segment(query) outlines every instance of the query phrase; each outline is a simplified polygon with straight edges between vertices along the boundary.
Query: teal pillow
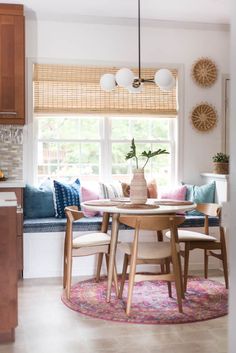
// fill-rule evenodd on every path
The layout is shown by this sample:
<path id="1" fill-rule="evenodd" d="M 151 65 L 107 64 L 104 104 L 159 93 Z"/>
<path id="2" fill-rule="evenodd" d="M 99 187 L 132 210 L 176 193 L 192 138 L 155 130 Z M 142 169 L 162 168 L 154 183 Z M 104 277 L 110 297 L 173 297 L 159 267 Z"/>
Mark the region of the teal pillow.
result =
<path id="1" fill-rule="evenodd" d="M 41 218 L 54 217 L 55 215 L 54 203 L 53 198 L 53 193 L 51 189 L 50 188 L 46 188 L 40 187 L 39 188 L 26 184 L 25 188 L 24 189 L 24 218 L 26 219 Z"/>
<path id="2" fill-rule="evenodd" d="M 186 199 L 187 201 L 191 201 L 195 203 L 214 203 L 215 197 L 215 181 L 212 182 L 207 184 L 206 184 L 198 186 L 196 185 L 184 184 L 187 186 Z M 191 211 L 187 213 L 193 215 L 202 215 L 200 212 L 196 211 Z"/>

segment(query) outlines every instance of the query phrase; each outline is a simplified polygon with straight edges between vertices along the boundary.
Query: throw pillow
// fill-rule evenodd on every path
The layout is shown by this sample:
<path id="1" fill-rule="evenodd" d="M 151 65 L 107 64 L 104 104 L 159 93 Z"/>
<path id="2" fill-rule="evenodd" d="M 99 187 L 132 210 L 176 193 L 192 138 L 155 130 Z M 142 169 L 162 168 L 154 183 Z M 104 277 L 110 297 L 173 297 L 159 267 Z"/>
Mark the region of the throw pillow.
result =
<path id="1" fill-rule="evenodd" d="M 155 179 L 151 180 L 152 181 L 147 182 L 147 197 L 150 198 L 157 198 L 158 196 L 157 188 L 157 184 Z M 122 184 L 123 196 L 126 197 L 130 197 L 130 184 L 124 183 L 122 181 L 121 186 Z"/>
<path id="2" fill-rule="evenodd" d="M 68 184 L 63 182 L 61 182 L 54 180 L 55 199 L 56 203 L 56 217 L 59 218 L 64 218 L 65 216 L 64 208 L 67 206 L 78 206 L 80 210 L 80 183 L 79 179 L 75 179 L 77 180 L 72 184 Z"/>
<path id="3" fill-rule="evenodd" d="M 55 217 L 55 212 L 53 198 L 53 193 L 51 189 L 46 187 L 42 185 L 38 188 L 27 184 L 26 185 L 24 189 L 24 218 L 27 219 L 40 218 Z"/>
<path id="4" fill-rule="evenodd" d="M 82 185 L 81 184 L 80 194 L 81 198 L 81 202 L 89 201 L 90 200 L 95 200 L 99 199 L 99 197 L 98 192 L 97 192 L 94 190 L 89 188 Z M 83 214 L 84 212 L 85 217 L 91 217 L 95 216 L 99 214 L 99 212 L 95 211 L 93 211 L 89 210 L 84 207 L 83 210 Z"/>
<path id="5" fill-rule="evenodd" d="M 194 185 L 186 184 L 187 190 L 186 196 L 186 200 L 191 201 L 197 203 L 214 203 L 215 197 L 215 181 L 212 182 L 207 184 L 206 184 L 198 186 L 199 185 Z M 190 211 L 189 214 L 196 215 L 202 215 L 200 212 L 196 211 Z"/>
<path id="6" fill-rule="evenodd" d="M 126 197 L 130 197 L 130 184 L 122 182 L 121 184 L 122 188 L 123 196 Z"/>
<path id="7" fill-rule="evenodd" d="M 169 191 L 166 191 L 161 194 L 161 199 L 169 199 L 182 201 L 185 200 L 186 196 L 187 186 L 183 185 L 185 186 L 181 186 L 174 189 L 170 189 Z"/>
<path id="8" fill-rule="evenodd" d="M 157 198 L 158 196 L 157 188 L 157 184 L 155 179 L 148 181 L 147 184 L 147 197 L 150 198 Z"/>
<path id="9" fill-rule="evenodd" d="M 122 187 L 120 182 L 116 182 L 108 184 L 100 182 L 99 185 L 100 190 L 99 193 L 99 198 L 104 199 L 111 199 L 121 197 L 123 197 L 123 192 Z"/>

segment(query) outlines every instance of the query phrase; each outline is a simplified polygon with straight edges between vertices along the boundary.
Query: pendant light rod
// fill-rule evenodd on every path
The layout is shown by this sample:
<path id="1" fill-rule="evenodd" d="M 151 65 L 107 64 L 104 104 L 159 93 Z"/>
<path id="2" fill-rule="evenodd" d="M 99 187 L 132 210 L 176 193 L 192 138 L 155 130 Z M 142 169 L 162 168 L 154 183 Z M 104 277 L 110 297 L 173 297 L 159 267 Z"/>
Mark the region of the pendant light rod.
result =
<path id="1" fill-rule="evenodd" d="M 141 44 L 140 25 L 140 0 L 138 0 L 138 64 L 139 80 L 141 84 Z"/>
<path id="2" fill-rule="evenodd" d="M 143 79 L 141 76 L 141 18 L 140 14 L 141 0 L 137 0 L 138 8 L 137 6 L 138 14 L 138 34 L 137 32 L 138 40 L 138 77 L 128 68 L 122 68 L 117 71 L 116 74 L 109 73 L 101 75 L 100 82 L 100 86 L 104 91 L 109 92 L 118 87 L 116 86 L 126 88 L 131 93 L 138 93 L 142 91 L 142 87 L 144 83 L 149 83 L 158 85 L 162 90 L 171 90 L 175 85 L 175 80 L 170 70 L 166 69 L 160 69 L 155 73 L 154 77 L 148 78 Z"/>
<path id="3" fill-rule="evenodd" d="M 141 83 L 149 82 L 150 83 L 154 83 L 154 78 L 147 79 L 143 79 L 141 76 L 141 12 L 140 8 L 141 6 L 140 4 L 141 0 L 138 0 L 138 80 L 136 79 L 134 79 L 133 85 L 134 87 L 138 87 L 142 84 Z"/>

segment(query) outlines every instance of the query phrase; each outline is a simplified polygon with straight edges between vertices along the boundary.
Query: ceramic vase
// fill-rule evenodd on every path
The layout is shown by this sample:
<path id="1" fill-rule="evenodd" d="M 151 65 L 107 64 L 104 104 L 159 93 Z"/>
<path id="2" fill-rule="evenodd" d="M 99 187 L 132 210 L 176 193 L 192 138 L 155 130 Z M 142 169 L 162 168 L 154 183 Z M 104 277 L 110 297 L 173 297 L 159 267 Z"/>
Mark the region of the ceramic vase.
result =
<path id="1" fill-rule="evenodd" d="M 130 188 L 130 200 L 132 204 L 145 204 L 147 200 L 147 182 L 146 182 L 143 169 L 135 169 L 133 172 L 133 177 L 131 181 Z"/>

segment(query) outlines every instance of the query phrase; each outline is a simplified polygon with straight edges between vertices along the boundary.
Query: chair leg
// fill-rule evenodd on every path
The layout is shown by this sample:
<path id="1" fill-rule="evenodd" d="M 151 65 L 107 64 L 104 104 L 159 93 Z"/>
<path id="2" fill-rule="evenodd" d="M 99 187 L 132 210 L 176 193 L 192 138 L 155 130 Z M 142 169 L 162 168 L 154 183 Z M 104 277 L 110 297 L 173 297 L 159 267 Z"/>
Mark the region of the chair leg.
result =
<path id="1" fill-rule="evenodd" d="M 63 270 L 63 286 L 64 290 L 66 288 L 67 278 L 67 260 L 66 255 L 64 255 L 64 259 Z"/>
<path id="2" fill-rule="evenodd" d="M 184 292 L 186 292 L 187 288 L 188 271 L 189 263 L 189 243 L 185 243 L 184 260 Z"/>
<path id="3" fill-rule="evenodd" d="M 227 258 L 226 250 L 224 255 L 223 253 L 223 248 L 222 250 L 222 261 L 224 274 L 225 282 L 226 289 L 230 288 L 229 287 L 228 271 Z"/>
<path id="4" fill-rule="evenodd" d="M 157 238 L 158 242 L 162 242 L 163 240 L 163 235 L 162 231 L 158 230 L 157 233 Z M 160 265 L 161 271 L 161 273 L 164 274 L 165 272 L 165 268 L 164 264 L 162 264 Z"/>
<path id="5" fill-rule="evenodd" d="M 164 274 L 165 272 L 165 265 L 163 264 L 160 265 L 161 270 L 161 274 Z"/>
<path id="6" fill-rule="evenodd" d="M 174 272 L 175 280 L 176 291 L 178 304 L 178 308 L 180 313 L 183 313 L 182 302 L 182 293 L 183 293 L 182 289 L 182 285 L 181 283 L 182 281 L 180 268 L 181 264 L 180 264 L 178 256 L 176 252 L 175 254 L 172 254 L 173 272 Z"/>
<path id="7" fill-rule="evenodd" d="M 224 272 L 225 284 L 227 290 L 229 287 L 228 270 L 227 253 L 226 244 L 225 239 L 224 230 L 222 227 L 220 231 L 221 232 L 220 237 L 221 235 L 221 247 L 222 263 Z"/>
<path id="8" fill-rule="evenodd" d="M 118 280 L 117 273 L 116 262 L 114 265 L 114 274 L 113 272 L 114 280 L 114 284 L 115 288 L 116 296 L 119 297 L 119 291 Z"/>
<path id="9" fill-rule="evenodd" d="M 170 273 L 170 261 L 168 258 L 165 260 L 166 266 L 166 272 L 167 274 Z M 168 281 L 167 283 L 168 287 L 168 291 L 169 297 L 172 297 L 172 292 L 171 281 Z"/>
<path id="10" fill-rule="evenodd" d="M 183 280 L 182 265 L 181 260 L 181 256 L 179 251 L 177 254 L 178 261 L 179 267 L 178 265 L 179 270 L 179 274 L 181 281 L 180 279 L 181 291 L 182 295 L 182 299 L 185 299 L 185 294 Z"/>
<path id="11" fill-rule="evenodd" d="M 99 282 L 100 278 L 101 269 L 102 265 L 103 257 L 103 253 L 99 253 L 98 256 L 97 270 L 96 275 L 96 282 Z"/>
<path id="12" fill-rule="evenodd" d="M 117 297 L 119 296 L 119 291 L 118 282 L 117 273 L 116 264 L 114 264 L 113 275 L 115 289 Z M 105 255 L 106 261 L 107 270 L 108 272 L 109 264 L 109 255 L 107 254 Z"/>
<path id="13" fill-rule="evenodd" d="M 131 259 L 130 270 L 129 277 L 128 290 L 127 305 L 126 309 L 126 313 L 128 316 L 130 315 L 131 305 L 133 291 L 134 285 L 135 276 L 136 268 L 136 257 L 132 256 Z"/>
<path id="14" fill-rule="evenodd" d="M 121 299 L 123 294 L 123 292 L 126 276 L 127 271 L 128 263 L 129 256 L 126 254 L 125 253 L 124 258 L 123 267 L 121 281 L 119 294 L 119 298 Z"/>
<path id="15" fill-rule="evenodd" d="M 128 287 L 128 293 L 127 302 L 126 313 L 129 317 L 130 314 L 132 297 L 134 285 L 136 269 L 136 262 L 138 250 L 138 231 L 136 228 L 135 233 L 135 235 L 133 243 L 131 256 L 130 265 L 130 269 Z"/>
<path id="16" fill-rule="evenodd" d="M 68 246 L 65 240 L 64 249 L 64 253 L 63 268 L 63 286 L 64 290 L 66 288 L 67 276 L 67 266 L 68 262 L 67 253 L 67 246 Z"/>
<path id="17" fill-rule="evenodd" d="M 107 270 L 108 272 L 109 264 L 109 255 L 107 254 L 105 254 L 106 264 Z"/>
<path id="18" fill-rule="evenodd" d="M 69 301 L 70 297 L 71 281 L 72 264 L 72 258 L 71 253 L 67 258 L 67 263 L 66 280 L 66 288 L 65 286 L 66 293 L 66 297 Z"/>
<path id="19" fill-rule="evenodd" d="M 208 250 L 206 249 L 204 249 L 204 276 L 206 280 L 208 277 Z"/>

